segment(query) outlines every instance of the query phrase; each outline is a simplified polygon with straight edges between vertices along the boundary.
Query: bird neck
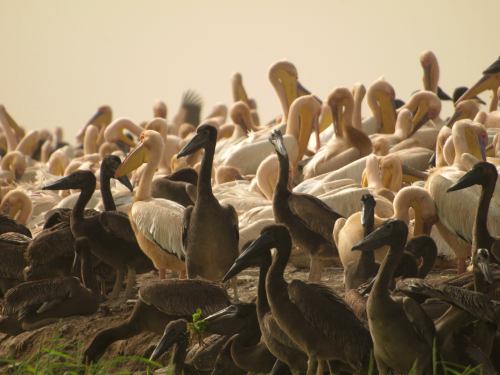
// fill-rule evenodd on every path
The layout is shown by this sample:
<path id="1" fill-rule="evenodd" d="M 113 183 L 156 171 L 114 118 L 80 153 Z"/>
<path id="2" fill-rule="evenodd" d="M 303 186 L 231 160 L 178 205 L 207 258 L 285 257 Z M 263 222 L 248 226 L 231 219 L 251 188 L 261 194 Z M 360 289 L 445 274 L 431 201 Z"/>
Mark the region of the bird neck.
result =
<path id="1" fill-rule="evenodd" d="M 111 177 L 106 174 L 101 172 L 100 175 L 100 188 L 102 200 L 105 210 L 106 211 L 116 211 L 116 207 L 111 191 L 110 185 L 110 181 Z"/>
<path id="2" fill-rule="evenodd" d="M 269 352 L 266 345 L 258 340 L 252 339 L 243 339 L 242 334 L 238 334 L 234 340 L 231 346 L 231 356 L 233 360 L 239 367 L 244 368 L 250 368 L 255 366 L 255 364 L 261 364 L 263 358 L 266 354 L 269 355 Z M 257 330 L 259 329 L 257 326 Z"/>
<path id="3" fill-rule="evenodd" d="M 74 219 L 83 220 L 84 216 L 84 211 L 87 204 L 90 200 L 95 190 L 96 185 L 96 181 L 92 180 L 87 183 L 83 186 L 82 186 L 80 194 L 70 216 Z"/>
<path id="4" fill-rule="evenodd" d="M 288 241 L 288 243 L 279 243 L 276 247 L 277 252 L 273 260 L 266 278 L 266 288 L 269 296 L 269 291 L 276 291 L 275 295 L 284 295 L 289 296 L 286 290 L 287 286 L 287 282 L 284 280 L 283 275 L 290 256 L 291 250 L 291 241 Z M 285 294 L 277 292 L 283 288 Z"/>
<path id="5" fill-rule="evenodd" d="M 215 150 L 215 142 L 210 142 L 204 149 L 204 154 L 202 159 L 201 164 L 198 181 L 197 189 L 198 197 L 206 195 L 212 196 L 211 176 L 212 172 L 213 161 Z"/>
<path id="6" fill-rule="evenodd" d="M 259 274 L 257 295 L 256 306 L 257 312 L 259 319 L 265 317 L 263 316 L 270 311 L 270 307 L 268 301 L 266 289 L 266 277 L 271 264 L 271 255 L 269 251 L 262 259 L 261 261 Z"/>
<path id="7" fill-rule="evenodd" d="M 151 191 L 152 181 L 155 173 L 159 165 L 160 161 L 163 156 L 163 147 L 158 150 L 153 150 L 147 154 L 149 158 L 143 171 L 135 197 L 135 201 L 146 201 L 151 199 Z"/>
<path id="8" fill-rule="evenodd" d="M 474 238 L 475 244 L 473 244 L 473 249 L 482 248 L 490 249 L 493 243 L 493 239 L 490 234 L 487 227 L 487 223 L 489 207 L 494 191 L 496 180 L 492 183 L 488 183 L 482 186 L 480 198 L 478 207 L 476 215 L 476 219 L 474 225 Z"/>
<path id="9" fill-rule="evenodd" d="M 374 251 L 362 251 L 359 259 L 358 266 L 358 271 L 360 271 L 366 268 L 370 267 L 370 268 L 374 266 L 375 264 L 375 260 Z M 364 237 L 368 236 L 373 230 L 374 228 L 374 218 L 371 218 L 364 226 Z"/>
<path id="10" fill-rule="evenodd" d="M 172 357 L 172 363 L 174 370 L 174 374 L 177 375 L 182 375 L 185 365 L 186 367 L 185 362 L 187 346 L 187 340 L 183 340 L 176 344 L 175 345 L 175 346 Z"/>
<path id="11" fill-rule="evenodd" d="M 279 192 L 281 193 L 283 192 L 287 192 L 290 190 L 288 189 L 289 183 L 289 162 L 288 158 L 284 156 L 279 153 L 277 153 L 278 160 L 279 164 L 279 173 L 278 180 L 276 185 L 275 194 Z"/>
<path id="12" fill-rule="evenodd" d="M 393 241 L 390 246 L 390 249 L 383 261 L 380 267 L 370 296 L 373 294 L 376 295 L 385 295 L 390 296 L 389 289 L 388 289 L 392 281 L 395 272 L 398 266 L 403 255 L 403 241 Z"/>

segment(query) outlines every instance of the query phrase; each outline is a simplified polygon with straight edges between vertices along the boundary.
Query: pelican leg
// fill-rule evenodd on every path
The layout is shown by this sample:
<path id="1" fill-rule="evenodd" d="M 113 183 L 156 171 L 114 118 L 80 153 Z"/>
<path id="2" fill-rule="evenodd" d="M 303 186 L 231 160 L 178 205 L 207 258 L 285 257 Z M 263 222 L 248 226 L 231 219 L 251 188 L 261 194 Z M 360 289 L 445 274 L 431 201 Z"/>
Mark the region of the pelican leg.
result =
<path id="1" fill-rule="evenodd" d="M 110 299 L 116 299 L 119 295 L 122 284 L 123 283 L 124 273 L 122 269 L 117 269 L 116 272 L 116 276 L 115 281 L 112 292 L 111 291 Z"/>
<path id="2" fill-rule="evenodd" d="M 127 280 L 126 284 L 125 297 L 127 299 L 133 297 L 134 293 L 134 288 L 136 281 L 136 272 L 134 268 L 130 267 L 129 267 L 127 275 Z"/>
<path id="3" fill-rule="evenodd" d="M 317 365 L 316 375 L 323 375 L 324 373 L 324 367 L 325 361 L 323 360 L 318 360 L 318 367 Z"/>
<path id="4" fill-rule="evenodd" d="M 321 259 L 317 258 L 318 257 L 311 256 L 310 261 L 310 270 L 308 280 L 309 281 L 313 282 L 317 282 L 321 281 L 321 276 L 323 267 Z"/>
<path id="5" fill-rule="evenodd" d="M 164 269 L 159 269 L 159 279 L 165 279 L 166 277 L 166 270 Z"/>
<path id="6" fill-rule="evenodd" d="M 317 360 L 315 355 L 311 355 L 310 357 L 309 355 L 307 370 L 306 375 L 316 375 L 316 369 L 318 364 L 318 360 Z"/>

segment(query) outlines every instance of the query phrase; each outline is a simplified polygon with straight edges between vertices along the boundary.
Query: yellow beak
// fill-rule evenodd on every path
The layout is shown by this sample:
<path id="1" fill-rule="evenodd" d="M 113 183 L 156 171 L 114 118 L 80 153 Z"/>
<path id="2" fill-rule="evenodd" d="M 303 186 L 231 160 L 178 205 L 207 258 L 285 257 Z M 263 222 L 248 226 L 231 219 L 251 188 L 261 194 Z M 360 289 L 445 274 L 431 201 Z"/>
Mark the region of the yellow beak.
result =
<path id="1" fill-rule="evenodd" d="M 124 143 L 131 147 L 135 147 L 136 145 L 136 143 L 124 134 L 122 133 L 120 133 L 118 137 L 119 140 Z"/>
<path id="2" fill-rule="evenodd" d="M 483 92 L 490 89 L 493 90 L 498 88 L 500 84 L 498 77 L 498 75 L 484 75 L 480 80 L 466 91 L 457 101 L 457 103 L 461 102 L 462 100 L 471 99 Z"/>
<path id="3" fill-rule="evenodd" d="M 118 168 L 115 173 L 116 178 L 126 175 L 130 173 L 134 170 L 140 167 L 143 163 L 147 162 L 147 152 L 146 148 L 143 143 L 141 143 L 129 153 L 122 163 Z"/>

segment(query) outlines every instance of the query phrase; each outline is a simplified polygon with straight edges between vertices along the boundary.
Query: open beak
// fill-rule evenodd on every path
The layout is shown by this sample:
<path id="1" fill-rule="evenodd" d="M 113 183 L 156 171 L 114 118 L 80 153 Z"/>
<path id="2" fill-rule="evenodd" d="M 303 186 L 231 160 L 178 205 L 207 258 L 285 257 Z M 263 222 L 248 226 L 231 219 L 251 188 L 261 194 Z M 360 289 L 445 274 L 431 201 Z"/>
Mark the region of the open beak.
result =
<path id="1" fill-rule="evenodd" d="M 480 177 L 476 169 L 472 169 L 469 171 L 460 178 L 457 182 L 447 189 L 447 192 L 450 192 L 460 190 L 467 188 L 476 184 L 480 181 Z"/>
<path id="2" fill-rule="evenodd" d="M 141 143 L 130 152 L 115 172 L 115 178 L 119 179 L 119 177 L 126 175 L 138 168 L 144 163 L 147 162 L 147 154 L 146 147 Z"/>
<path id="3" fill-rule="evenodd" d="M 177 155 L 177 159 L 187 156 L 192 154 L 203 147 L 206 142 L 206 136 L 202 133 L 197 133 L 183 148 Z"/>
<path id="4" fill-rule="evenodd" d="M 64 177 L 52 183 L 50 183 L 42 187 L 42 190 L 65 190 L 78 188 L 77 186 L 76 188 L 72 182 L 72 175 L 68 176 Z"/>
<path id="5" fill-rule="evenodd" d="M 466 91 L 457 101 L 458 104 L 461 100 L 471 99 L 483 92 L 487 90 L 492 89 L 492 90 L 496 88 L 498 83 L 494 75 L 484 75 L 480 80 Z"/>
<path id="6" fill-rule="evenodd" d="M 271 239 L 267 233 L 264 233 L 250 244 L 245 250 L 244 252 L 240 254 L 226 274 L 223 279 L 223 282 L 227 282 L 227 281 L 241 272 L 246 269 L 255 265 L 254 260 L 261 255 L 263 251 L 269 251 L 273 245 Z"/>

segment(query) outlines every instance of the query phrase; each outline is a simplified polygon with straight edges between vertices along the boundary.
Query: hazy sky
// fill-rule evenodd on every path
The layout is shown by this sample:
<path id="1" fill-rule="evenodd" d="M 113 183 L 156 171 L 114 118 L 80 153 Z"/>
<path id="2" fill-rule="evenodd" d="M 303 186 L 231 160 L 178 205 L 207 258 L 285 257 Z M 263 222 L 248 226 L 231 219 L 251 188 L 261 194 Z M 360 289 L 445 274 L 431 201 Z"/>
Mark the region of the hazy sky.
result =
<path id="1" fill-rule="evenodd" d="M 65 126 L 67 139 L 73 142 L 75 134 L 101 104 L 111 104 L 115 116 L 126 116 L 138 121 L 151 118 L 154 99 L 166 100 L 171 118 L 178 108 L 182 92 L 189 88 L 197 90 L 204 99 L 204 115 L 217 102 L 231 103 L 230 78 L 233 72 L 241 71 L 248 94 L 257 100 L 261 120 L 266 121 L 280 113 L 279 102 L 267 78 L 268 67 L 277 60 L 286 58 L 297 66 L 301 83 L 323 99 L 335 86 L 349 86 L 358 81 L 368 85 L 382 75 L 394 85 L 398 97 L 406 100 L 411 92 L 422 87 L 422 74 L 418 59 L 421 51 L 431 49 L 437 54 L 441 70 L 440 85 L 451 94 L 455 86 L 472 84 L 499 54 L 500 31 L 498 24 L 500 1 L 434 0 L 391 1 L 315 0 L 298 1 L 248 0 L 177 1 L 99 0 L 0 0 L 0 100 L 19 123 L 29 128 Z"/>

